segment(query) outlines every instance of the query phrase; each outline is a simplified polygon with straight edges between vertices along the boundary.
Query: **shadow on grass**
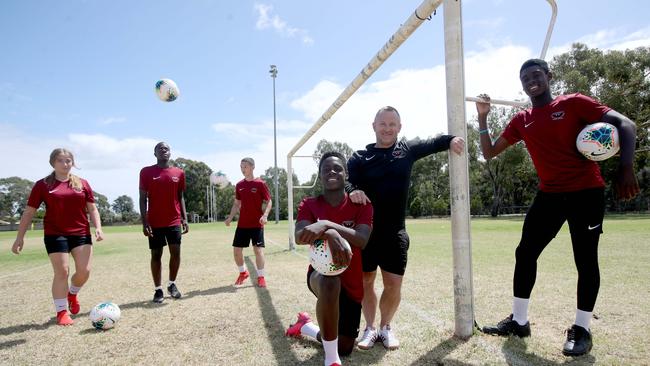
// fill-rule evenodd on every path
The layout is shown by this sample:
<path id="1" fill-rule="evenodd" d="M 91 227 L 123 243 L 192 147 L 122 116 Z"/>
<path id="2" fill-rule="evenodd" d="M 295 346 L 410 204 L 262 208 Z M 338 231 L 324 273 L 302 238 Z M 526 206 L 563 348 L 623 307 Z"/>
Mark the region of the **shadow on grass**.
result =
<path id="1" fill-rule="evenodd" d="M 593 355 L 589 354 L 579 357 L 572 358 L 567 357 L 565 361 L 561 363 L 549 360 L 532 353 L 527 353 L 527 345 L 525 341 L 519 337 L 511 336 L 503 343 L 502 351 L 506 360 L 509 365 L 520 365 L 522 364 L 551 366 L 566 365 L 592 365 L 596 363 L 596 359 Z M 558 347 L 558 352 L 562 352 L 561 351 Z"/>
<path id="2" fill-rule="evenodd" d="M 256 292 L 258 301 L 261 311 L 264 329 L 266 330 L 269 340 L 273 349 L 273 353 L 278 365 L 295 365 L 303 363 L 298 360 L 292 351 L 288 338 L 284 336 L 284 327 L 276 310 L 269 292 L 266 288 L 261 288 L 257 287 Z M 255 273 L 255 266 L 249 257 L 246 255 L 245 260 L 249 273 Z M 249 281 L 255 282 L 252 276 Z"/>
<path id="3" fill-rule="evenodd" d="M 0 350 L 8 349 L 16 346 L 22 344 L 26 343 L 26 340 L 24 339 L 20 339 L 18 340 L 14 340 L 0 343 Z"/>
<path id="4" fill-rule="evenodd" d="M 231 293 L 236 291 L 235 287 L 229 286 L 220 287 L 203 290 L 190 291 L 179 300 L 169 299 L 162 303 L 154 303 L 150 300 L 146 300 L 122 304 L 117 303 L 121 311 L 137 308 L 146 309 L 157 309 L 168 305 L 169 302 L 174 301 L 182 301 L 197 296 L 211 296 L 223 293 Z M 56 324 L 56 318 L 52 317 L 49 321 L 41 324 L 26 324 L 10 326 L 5 328 L 0 328 L 0 335 L 8 335 L 20 333 L 32 330 L 44 330 Z M 76 320 L 89 315 L 89 311 L 88 312 L 76 314 L 72 317 Z M 85 334 L 86 329 L 80 333 Z M 93 332 L 94 328 L 89 330 Z"/>
<path id="5" fill-rule="evenodd" d="M 449 360 L 445 359 L 448 355 L 461 345 L 465 343 L 466 341 L 456 337 L 451 337 L 440 343 L 426 354 L 411 363 L 412 366 L 423 365 L 441 365 L 464 366 L 472 365 L 458 360 Z"/>

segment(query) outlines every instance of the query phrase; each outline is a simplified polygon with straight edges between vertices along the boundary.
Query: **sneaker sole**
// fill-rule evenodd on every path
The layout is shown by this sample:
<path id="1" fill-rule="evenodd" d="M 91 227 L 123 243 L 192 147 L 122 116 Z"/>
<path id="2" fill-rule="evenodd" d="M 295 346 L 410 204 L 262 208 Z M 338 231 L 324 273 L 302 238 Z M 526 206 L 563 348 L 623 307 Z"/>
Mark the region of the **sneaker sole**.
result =
<path id="1" fill-rule="evenodd" d="M 374 347 L 375 343 L 372 343 L 374 344 L 368 345 L 366 346 L 357 344 L 358 348 L 364 350 L 369 350 Z"/>

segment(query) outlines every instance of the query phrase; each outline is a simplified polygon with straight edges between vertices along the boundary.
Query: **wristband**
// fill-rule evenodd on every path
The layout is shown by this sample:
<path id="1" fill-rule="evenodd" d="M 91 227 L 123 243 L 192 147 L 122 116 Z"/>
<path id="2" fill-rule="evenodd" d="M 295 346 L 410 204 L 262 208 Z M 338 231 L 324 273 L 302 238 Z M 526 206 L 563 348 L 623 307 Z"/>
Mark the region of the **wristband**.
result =
<path id="1" fill-rule="evenodd" d="M 489 130 L 488 132 L 488 129 L 481 129 L 483 130 L 479 130 L 479 134 L 488 134 Z"/>

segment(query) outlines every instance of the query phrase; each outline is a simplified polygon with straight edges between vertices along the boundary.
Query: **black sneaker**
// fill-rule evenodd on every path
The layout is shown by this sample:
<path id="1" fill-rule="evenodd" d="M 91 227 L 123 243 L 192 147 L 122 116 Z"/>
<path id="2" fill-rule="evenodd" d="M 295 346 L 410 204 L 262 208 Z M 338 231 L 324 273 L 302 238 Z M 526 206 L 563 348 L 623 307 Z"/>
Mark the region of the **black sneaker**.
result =
<path id="1" fill-rule="evenodd" d="M 168 291 L 171 297 L 177 299 L 181 298 L 182 295 L 174 283 L 171 283 L 167 288 Z"/>
<path id="2" fill-rule="evenodd" d="M 592 348 L 592 337 L 590 332 L 586 329 L 580 326 L 574 324 L 566 330 L 567 338 L 563 348 L 563 354 L 567 356 L 580 356 L 588 353 Z"/>
<path id="3" fill-rule="evenodd" d="M 153 301 L 155 303 L 162 303 L 164 299 L 164 294 L 162 290 L 163 289 L 157 289 L 154 294 Z"/>
<path id="4" fill-rule="evenodd" d="M 511 314 L 503 320 L 499 322 L 496 326 L 487 326 L 483 327 L 483 333 L 489 334 L 503 336 L 515 335 L 519 337 L 527 337 L 531 334 L 529 321 L 524 325 L 520 325 L 512 319 L 513 315 Z"/>

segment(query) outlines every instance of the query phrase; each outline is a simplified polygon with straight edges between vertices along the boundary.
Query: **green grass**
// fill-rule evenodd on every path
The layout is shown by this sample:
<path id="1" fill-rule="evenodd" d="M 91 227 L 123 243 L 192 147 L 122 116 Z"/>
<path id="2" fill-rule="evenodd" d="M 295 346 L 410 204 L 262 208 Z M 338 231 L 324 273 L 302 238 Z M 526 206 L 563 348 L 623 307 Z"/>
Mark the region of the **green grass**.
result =
<path id="1" fill-rule="evenodd" d="M 153 291 L 149 269 L 149 249 L 140 226 L 105 227 L 106 240 L 95 244 L 91 279 L 81 292 L 82 311 L 71 328 L 54 326 L 50 289 L 52 271 L 42 243 L 42 232 L 29 232 L 23 253 L 17 257 L 9 252 L 16 233 L 0 233 L 0 279 L 6 295 L 0 298 L 0 364 L 160 364 L 322 365 L 323 355 L 320 345 L 312 341 L 287 339 L 282 333 L 298 311 L 314 312 L 315 300 L 305 285 L 306 247 L 300 245 L 295 252 L 288 251 L 288 230 L 286 222 L 266 225 L 267 289 L 255 288 L 252 281 L 239 289 L 231 286 L 237 275 L 232 256 L 231 244 L 234 226 L 228 228 L 222 223 L 192 225 L 183 240 L 182 261 L 178 284 L 185 297 L 180 300 L 167 299 L 159 306 L 150 302 Z M 411 220 L 407 224 L 411 240 L 409 263 L 404 280 L 402 303 L 393 323 L 402 344 L 400 350 L 389 352 L 379 345 L 369 351 L 355 350 L 352 356 L 343 359 L 344 364 L 363 365 L 501 365 L 552 365 L 563 364 L 644 365 L 650 360 L 647 342 L 650 336 L 650 292 L 647 281 L 650 270 L 650 216 L 614 216 L 606 218 L 600 246 L 601 288 L 593 322 L 594 348 L 590 355 L 574 359 L 562 357 L 563 330 L 572 323 L 574 315 L 576 274 L 568 232 L 565 226 L 539 259 L 537 283 L 532 295 L 530 313 L 533 335 L 526 339 L 490 337 L 478 333 L 466 341 L 453 338 L 454 316 L 452 245 L 449 219 Z M 510 312 L 514 250 L 519 240 L 522 218 L 472 219 L 473 284 L 476 321 L 480 324 L 496 322 Z M 87 317 L 90 306 L 109 299 L 120 305 L 123 317 L 115 329 L 103 332 L 93 330 Z M 246 266 L 254 272 L 252 250 L 246 249 Z M 165 251 L 163 277 L 167 276 Z"/>

